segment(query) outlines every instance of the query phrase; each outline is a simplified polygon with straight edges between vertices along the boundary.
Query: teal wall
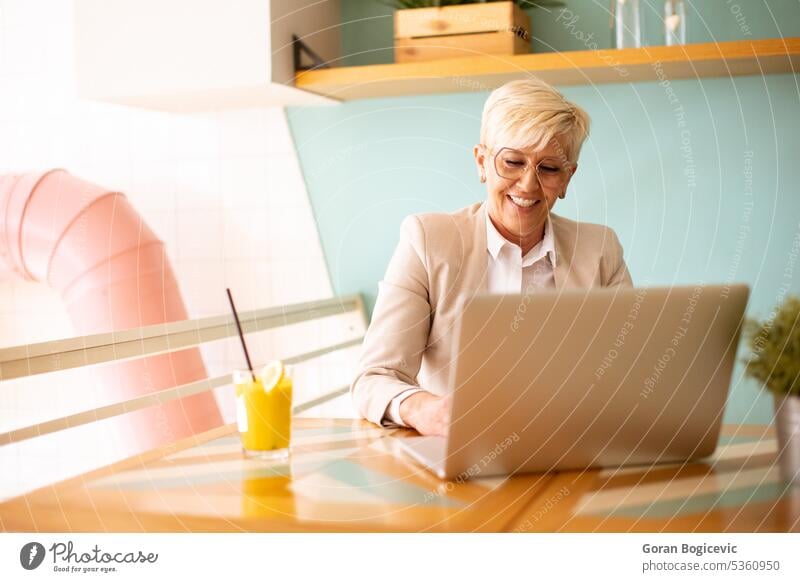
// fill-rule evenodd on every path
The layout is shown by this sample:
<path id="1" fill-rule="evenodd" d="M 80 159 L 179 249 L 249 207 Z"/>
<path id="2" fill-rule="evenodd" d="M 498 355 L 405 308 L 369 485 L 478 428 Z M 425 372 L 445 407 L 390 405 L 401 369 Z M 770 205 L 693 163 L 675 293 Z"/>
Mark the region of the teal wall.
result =
<path id="1" fill-rule="evenodd" d="M 566 96 L 587 109 L 594 123 L 566 200 L 559 202 L 555 212 L 576 219 L 610 225 L 619 233 L 635 283 L 643 285 L 746 282 L 753 288 L 749 313 L 765 317 L 782 292 L 800 293 L 800 265 L 791 269 L 792 244 L 800 234 L 800 107 L 797 75 L 779 75 L 678 81 L 560 88 Z M 471 151 L 478 138 L 481 109 L 488 93 L 459 94 L 355 101 L 331 107 L 287 109 L 335 293 L 362 292 L 373 305 L 377 287 L 398 238 L 400 221 L 411 212 L 452 211 L 484 198 L 486 192 L 478 182 Z M 800 4 L 796 0 L 761 2 L 750 0 L 740 2 L 752 35 L 763 37 L 782 34 L 800 36 Z M 725 421 L 766 422 L 771 418 L 770 402 L 751 382 L 738 379 L 742 367 L 737 367 Z M 693 2 L 707 11 L 700 15 L 691 8 L 690 39 L 709 40 L 691 27 L 706 21 L 715 36 L 734 39 L 739 28 L 725 0 Z M 374 35 L 345 37 L 344 47 L 357 63 L 381 54 L 370 47 L 391 46 L 391 19 L 376 18 Z M 387 12 L 378 2 L 343 0 L 345 22 Z M 607 2 L 567 2 L 580 21 L 599 23 Z M 551 32 L 547 43 L 577 49 Z M 350 26 L 352 35 L 364 30 L 364 22 Z"/>

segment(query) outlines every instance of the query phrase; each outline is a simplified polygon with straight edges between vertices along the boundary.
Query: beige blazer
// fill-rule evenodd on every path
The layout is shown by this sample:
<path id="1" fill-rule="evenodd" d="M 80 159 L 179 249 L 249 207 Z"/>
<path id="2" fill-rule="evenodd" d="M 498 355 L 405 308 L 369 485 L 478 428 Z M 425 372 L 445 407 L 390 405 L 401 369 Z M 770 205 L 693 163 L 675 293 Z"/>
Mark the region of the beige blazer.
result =
<path id="1" fill-rule="evenodd" d="M 457 298 L 486 292 L 488 259 L 484 203 L 477 203 L 453 213 L 428 213 L 408 216 L 402 223 L 400 240 L 381 282 L 371 322 L 364 341 L 358 370 L 350 390 L 354 404 L 362 416 L 379 425 L 390 402 L 398 394 L 410 388 L 418 387 L 442 396 L 449 391 L 448 378 L 453 344 L 456 340 L 454 324 L 459 316 Z M 606 226 L 577 222 L 551 214 L 556 254 L 555 288 L 632 286 L 631 278 L 623 258 L 623 250 L 614 231 Z"/>

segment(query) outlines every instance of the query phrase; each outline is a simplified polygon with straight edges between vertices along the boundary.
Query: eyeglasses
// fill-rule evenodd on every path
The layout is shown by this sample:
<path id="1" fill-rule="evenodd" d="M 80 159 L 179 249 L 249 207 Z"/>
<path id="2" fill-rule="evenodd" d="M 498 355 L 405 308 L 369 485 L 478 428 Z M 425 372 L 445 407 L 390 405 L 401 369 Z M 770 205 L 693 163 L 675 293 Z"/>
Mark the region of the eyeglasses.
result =
<path id="1" fill-rule="evenodd" d="M 542 189 L 555 190 L 563 188 L 567 183 L 574 165 L 558 158 L 545 158 L 541 160 L 534 166 L 530 156 L 518 150 L 512 148 L 504 147 L 499 150 L 493 159 L 496 172 L 502 178 L 515 181 L 523 177 L 529 168 L 533 167 Z"/>

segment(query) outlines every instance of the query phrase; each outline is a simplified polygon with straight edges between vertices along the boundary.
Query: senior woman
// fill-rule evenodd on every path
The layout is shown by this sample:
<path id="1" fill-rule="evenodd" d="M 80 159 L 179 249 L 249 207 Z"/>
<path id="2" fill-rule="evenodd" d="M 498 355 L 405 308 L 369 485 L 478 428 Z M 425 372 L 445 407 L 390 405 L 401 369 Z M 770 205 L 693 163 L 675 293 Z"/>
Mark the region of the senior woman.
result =
<path id="1" fill-rule="evenodd" d="M 379 287 L 379 293 L 364 344 L 358 372 L 351 387 L 352 400 L 363 417 L 382 426 L 409 426 L 424 434 L 446 434 L 449 424 L 450 397 L 448 381 L 459 303 L 456 298 L 482 293 L 520 294 L 548 288 L 632 286 L 617 235 L 607 226 L 576 222 L 550 213 L 557 200 L 565 197 L 567 187 L 577 168 L 577 159 L 589 127 L 588 115 L 543 81 L 529 79 L 510 82 L 493 91 L 485 103 L 481 124 L 481 143 L 473 147 L 480 182 L 487 184 L 487 199 L 452 213 L 431 213 L 408 216 L 402 223 L 400 240 Z"/>

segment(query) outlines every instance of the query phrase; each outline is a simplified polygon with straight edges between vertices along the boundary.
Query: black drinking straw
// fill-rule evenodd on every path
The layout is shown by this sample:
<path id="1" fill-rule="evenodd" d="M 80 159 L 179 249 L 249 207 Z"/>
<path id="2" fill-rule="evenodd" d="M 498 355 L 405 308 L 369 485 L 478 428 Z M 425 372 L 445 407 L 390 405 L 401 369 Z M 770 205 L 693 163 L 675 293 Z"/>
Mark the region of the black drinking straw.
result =
<path id="1" fill-rule="evenodd" d="M 255 382 L 256 378 L 254 372 L 244 338 L 240 322 L 234 303 L 230 289 L 226 287 L 226 290 L 229 301 L 234 317 L 241 342 L 247 363 L 247 364 L 252 376 L 253 382 Z"/>

